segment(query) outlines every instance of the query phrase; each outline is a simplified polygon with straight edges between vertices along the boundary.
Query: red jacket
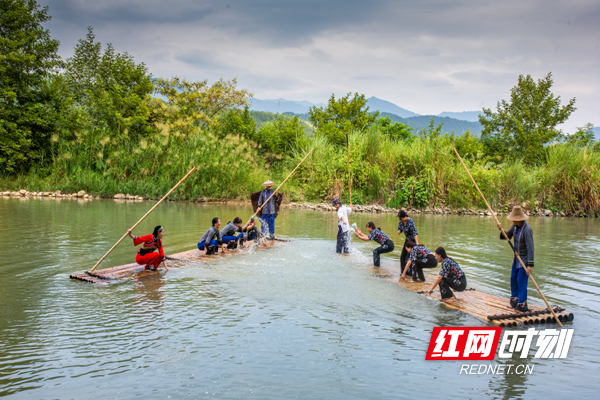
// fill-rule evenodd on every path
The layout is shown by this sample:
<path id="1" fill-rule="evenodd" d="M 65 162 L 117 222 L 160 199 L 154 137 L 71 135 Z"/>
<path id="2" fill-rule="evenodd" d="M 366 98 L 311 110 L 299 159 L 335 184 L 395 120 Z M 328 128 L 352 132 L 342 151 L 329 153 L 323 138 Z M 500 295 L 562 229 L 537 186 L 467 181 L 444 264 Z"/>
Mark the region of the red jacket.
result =
<path id="1" fill-rule="evenodd" d="M 154 240 L 153 234 L 148 234 L 148 235 L 136 237 L 138 238 L 134 240 L 134 246 L 138 246 L 139 244 L 144 243 L 140 249 L 146 250 L 147 253 L 152 252 L 157 249 L 162 259 L 164 256 L 162 241 L 159 239 Z"/>

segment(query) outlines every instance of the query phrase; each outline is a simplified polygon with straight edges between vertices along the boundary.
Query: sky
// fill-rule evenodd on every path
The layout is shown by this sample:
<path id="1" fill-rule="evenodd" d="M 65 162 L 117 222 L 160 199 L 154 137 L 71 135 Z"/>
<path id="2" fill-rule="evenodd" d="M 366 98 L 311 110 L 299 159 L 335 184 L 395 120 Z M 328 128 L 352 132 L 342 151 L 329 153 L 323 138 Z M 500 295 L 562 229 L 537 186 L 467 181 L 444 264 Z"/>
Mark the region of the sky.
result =
<path id="1" fill-rule="evenodd" d="M 192 80 L 238 79 L 238 88 L 246 88 L 260 99 L 308 100 L 314 103 L 325 102 L 333 94 L 340 96 L 356 92 L 386 100 L 419 114 L 438 114 L 444 111 L 470 111 L 496 107 L 499 100 L 508 98 L 521 73 L 539 80 L 551 71 L 554 81 L 553 92 L 561 97 L 563 105 L 575 96 L 577 109 L 563 127 L 567 133 L 589 122 L 600 126 L 600 0 L 465 1 L 441 0 L 403 1 L 399 0 L 343 1 L 311 0 L 209 1 L 155 0 L 37 0 L 48 7 L 52 20 L 46 24 L 54 38 L 61 41 L 61 57 L 70 57 L 78 40 L 85 37 L 88 26 L 93 26 L 97 41 L 113 44 L 119 52 L 127 52 L 146 64 L 153 75 L 164 77 L 177 76 Z"/>

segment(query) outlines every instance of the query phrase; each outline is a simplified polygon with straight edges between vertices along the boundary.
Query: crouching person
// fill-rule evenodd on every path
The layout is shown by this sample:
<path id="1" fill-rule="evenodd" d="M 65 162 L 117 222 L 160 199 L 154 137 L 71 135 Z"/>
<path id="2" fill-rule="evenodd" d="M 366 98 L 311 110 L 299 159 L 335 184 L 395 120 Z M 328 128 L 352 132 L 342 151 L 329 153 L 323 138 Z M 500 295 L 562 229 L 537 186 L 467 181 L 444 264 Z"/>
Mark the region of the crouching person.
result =
<path id="1" fill-rule="evenodd" d="M 452 259 L 448 257 L 444 248 L 442 247 L 438 247 L 435 252 L 435 258 L 441 265 L 441 269 L 438 276 L 429 291 L 425 293 L 425 296 L 431 294 L 435 287 L 439 285 L 442 301 L 447 302 L 454 302 L 456 298 L 453 292 L 454 291 L 460 292 L 466 290 L 467 282 L 466 276 L 458 264 Z"/>

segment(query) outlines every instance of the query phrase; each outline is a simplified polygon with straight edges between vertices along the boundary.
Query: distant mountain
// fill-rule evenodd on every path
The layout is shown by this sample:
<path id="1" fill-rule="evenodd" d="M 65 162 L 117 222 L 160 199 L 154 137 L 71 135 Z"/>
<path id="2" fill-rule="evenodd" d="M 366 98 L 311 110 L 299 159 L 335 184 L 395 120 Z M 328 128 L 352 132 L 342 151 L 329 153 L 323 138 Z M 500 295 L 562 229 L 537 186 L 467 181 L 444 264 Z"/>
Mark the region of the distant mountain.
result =
<path id="1" fill-rule="evenodd" d="M 418 116 L 419 114 L 413 112 L 400 107 L 388 101 L 384 100 L 374 97 L 370 97 L 367 101 L 367 106 L 369 107 L 369 111 L 379 111 L 382 113 L 387 113 L 394 114 L 403 118 Z"/>
<path id="2" fill-rule="evenodd" d="M 307 113 L 311 106 L 316 105 L 320 107 L 326 105 L 322 103 L 314 104 L 307 101 L 297 101 L 287 100 L 282 98 L 278 99 L 271 99 L 263 100 L 252 98 L 250 100 L 251 105 L 250 109 L 254 111 L 263 111 L 275 113 L 280 112 L 280 113 L 289 112 L 300 114 Z"/>
<path id="3" fill-rule="evenodd" d="M 414 129 L 413 133 L 417 135 L 417 131 L 424 129 L 429 126 L 430 120 L 433 117 L 436 126 L 443 122 L 442 131 L 444 133 L 449 133 L 453 132 L 458 135 L 468 130 L 474 135 L 479 136 L 483 128 L 479 122 L 474 122 L 456 119 L 448 117 L 442 117 L 430 115 L 420 116 L 405 118 L 399 117 L 398 115 L 387 113 L 382 113 L 381 117 L 389 116 L 394 122 L 398 122 L 409 125 Z"/>
<path id="4" fill-rule="evenodd" d="M 438 117 L 448 117 L 460 120 L 475 122 L 479 122 L 478 116 L 483 113 L 480 111 L 465 111 L 461 112 L 443 112 L 439 114 L 438 113 Z"/>

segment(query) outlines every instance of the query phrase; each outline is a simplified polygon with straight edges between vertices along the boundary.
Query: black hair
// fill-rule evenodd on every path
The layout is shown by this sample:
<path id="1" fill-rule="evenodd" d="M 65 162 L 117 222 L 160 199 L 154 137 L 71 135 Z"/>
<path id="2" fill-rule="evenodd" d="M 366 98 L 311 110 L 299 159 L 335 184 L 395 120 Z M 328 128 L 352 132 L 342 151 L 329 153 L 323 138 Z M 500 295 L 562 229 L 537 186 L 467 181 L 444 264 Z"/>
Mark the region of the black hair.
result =
<path id="1" fill-rule="evenodd" d="M 416 246 L 417 244 L 412 241 L 407 241 L 405 245 L 406 248 L 412 248 Z"/>
<path id="2" fill-rule="evenodd" d="M 373 229 L 376 229 L 375 223 L 374 225 L 374 223 L 370 221 L 371 222 L 368 222 L 366 226 Z M 376 228 L 378 229 L 381 230 L 381 228 Z"/>
<path id="3" fill-rule="evenodd" d="M 242 223 L 242 221 L 240 217 L 235 217 L 236 218 L 232 221 L 236 224 L 239 223 Z"/>
<path id="4" fill-rule="evenodd" d="M 398 218 L 403 218 L 408 217 L 408 215 L 406 211 L 404 210 L 400 210 L 398 213 Z"/>
<path id="5" fill-rule="evenodd" d="M 164 229 L 163 227 L 159 225 L 154 228 L 153 234 L 152 234 L 154 239 L 156 239 L 158 237 L 158 233 Z"/>
<path id="6" fill-rule="evenodd" d="M 212 220 L 212 226 L 216 225 L 219 220 L 219 218 L 218 217 L 214 217 Z"/>
<path id="7" fill-rule="evenodd" d="M 435 253 L 439 255 L 441 257 L 445 259 L 448 258 L 448 257 L 444 248 L 442 247 L 438 247 L 435 251 Z"/>

